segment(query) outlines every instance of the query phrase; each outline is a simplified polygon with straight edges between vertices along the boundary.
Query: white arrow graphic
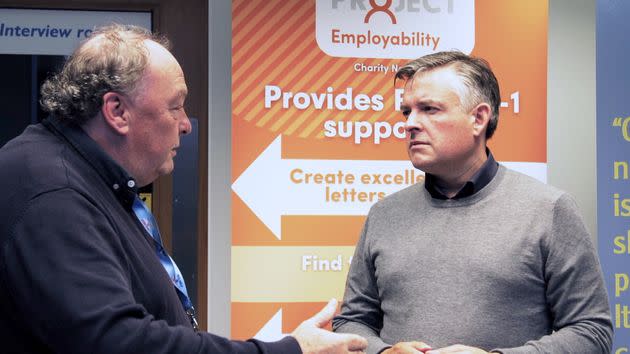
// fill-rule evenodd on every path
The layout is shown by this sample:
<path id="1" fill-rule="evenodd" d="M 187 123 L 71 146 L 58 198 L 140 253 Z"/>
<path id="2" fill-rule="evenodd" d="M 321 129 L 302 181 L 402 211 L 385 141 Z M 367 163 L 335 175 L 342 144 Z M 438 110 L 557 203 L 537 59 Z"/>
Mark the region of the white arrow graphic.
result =
<path id="1" fill-rule="evenodd" d="M 416 182 L 417 177 L 422 175 L 421 171 L 415 169 L 408 160 L 329 160 L 281 159 L 281 135 L 279 135 L 238 178 L 232 185 L 232 189 L 279 240 L 281 239 L 281 215 L 367 215 L 370 207 L 382 196 L 391 194 Z M 513 163 L 507 162 L 502 164 L 546 182 L 546 163 Z M 328 182 L 315 179 L 329 177 Z"/>
<path id="2" fill-rule="evenodd" d="M 272 232 L 280 241 L 281 237 L 281 215 L 366 215 L 371 205 L 378 200 L 378 193 L 390 194 L 412 184 L 411 177 L 421 176 L 422 172 L 415 170 L 408 160 L 385 161 L 381 160 L 327 160 L 281 159 L 281 136 L 280 134 L 239 177 L 232 186 L 233 191 L 243 200 L 254 213 Z M 384 183 L 384 175 L 404 174 L 407 169 L 408 184 Z M 335 175 L 334 183 L 316 183 L 312 177 L 306 174 Z M 370 180 L 367 184 L 361 181 L 362 176 Z M 352 176 L 354 182 L 348 183 L 347 176 Z M 338 198 L 335 202 L 334 192 Z"/>
<path id="3" fill-rule="evenodd" d="M 258 332 L 253 338 L 263 341 L 276 341 L 280 340 L 287 335 L 282 333 L 282 309 L 280 309 Z"/>

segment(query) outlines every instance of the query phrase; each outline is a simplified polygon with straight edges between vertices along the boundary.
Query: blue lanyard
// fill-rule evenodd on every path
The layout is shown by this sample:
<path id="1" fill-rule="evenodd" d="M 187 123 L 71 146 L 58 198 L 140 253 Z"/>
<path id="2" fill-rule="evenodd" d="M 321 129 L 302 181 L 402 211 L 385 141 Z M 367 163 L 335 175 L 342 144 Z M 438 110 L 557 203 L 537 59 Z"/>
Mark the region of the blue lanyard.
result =
<path id="1" fill-rule="evenodd" d="M 188 295 L 186 286 L 181 272 L 172 258 L 168 254 L 164 248 L 156 221 L 152 214 L 138 196 L 136 195 L 132 208 L 136 216 L 146 230 L 152 237 L 154 241 L 156 254 L 160 262 L 167 272 L 175 288 L 179 298 L 186 312 L 189 317 L 194 328 L 198 329 L 194 308 Z"/>

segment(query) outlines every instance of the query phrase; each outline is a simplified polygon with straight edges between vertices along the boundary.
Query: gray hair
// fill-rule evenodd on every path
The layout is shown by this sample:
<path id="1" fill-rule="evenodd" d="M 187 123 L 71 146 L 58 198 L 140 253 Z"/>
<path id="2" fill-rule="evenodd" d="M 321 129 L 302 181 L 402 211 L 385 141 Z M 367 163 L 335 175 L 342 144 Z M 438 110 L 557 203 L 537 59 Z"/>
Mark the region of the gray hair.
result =
<path id="1" fill-rule="evenodd" d="M 127 95 L 131 94 L 140 80 L 148 64 L 148 51 L 144 43 L 145 40 L 151 40 L 169 49 L 170 46 L 166 38 L 156 35 L 141 27 L 130 25 L 113 24 L 95 29 L 88 39 L 81 44 L 67 60 L 60 72 L 46 80 L 41 88 L 41 97 L 40 104 L 43 110 L 64 121 L 71 122 L 81 125 L 96 115 L 102 107 L 104 94 L 108 92 L 117 92 Z"/>
<path id="2" fill-rule="evenodd" d="M 453 65 L 456 71 L 457 75 L 461 77 L 467 91 L 464 95 L 460 95 L 460 99 L 465 109 L 471 109 L 478 104 L 484 102 L 489 104 L 492 109 L 492 114 L 486 130 L 486 139 L 490 139 L 494 133 L 497 127 L 499 117 L 500 93 L 498 82 L 487 61 L 481 58 L 472 57 L 458 51 L 445 51 L 423 56 L 406 64 L 397 71 L 395 78 L 397 79 L 408 80 L 414 77 L 418 72 L 425 72 L 437 68 Z"/>

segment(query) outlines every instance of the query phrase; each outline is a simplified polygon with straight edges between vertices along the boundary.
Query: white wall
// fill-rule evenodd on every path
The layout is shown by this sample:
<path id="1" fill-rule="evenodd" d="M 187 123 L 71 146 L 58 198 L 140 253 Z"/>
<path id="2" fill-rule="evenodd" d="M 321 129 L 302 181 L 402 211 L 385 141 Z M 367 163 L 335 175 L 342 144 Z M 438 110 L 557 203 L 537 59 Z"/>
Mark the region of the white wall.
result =
<path id="1" fill-rule="evenodd" d="M 595 138 L 596 134 L 595 55 L 595 0 L 551 0 L 549 7 L 548 83 L 548 183 L 570 192 L 576 200 L 584 216 L 587 227 L 596 241 L 596 149 Z"/>
<path id="2" fill-rule="evenodd" d="M 549 9 L 548 112 L 548 183 L 570 192 L 575 198 L 584 215 L 587 226 L 592 235 L 596 238 L 596 206 L 595 85 L 595 0 L 550 0 Z M 230 223 L 231 119 L 231 0 L 209 0 L 209 121 L 209 187 L 208 298 L 208 331 L 228 337 L 230 329 L 230 261 L 231 229 Z"/>
<path id="3" fill-rule="evenodd" d="M 209 119 L 209 135 L 208 216 L 208 331 L 220 335 L 229 336 L 230 328 L 230 289 L 231 205 L 230 185 L 231 165 L 231 0 L 208 0 L 209 8 Z"/>

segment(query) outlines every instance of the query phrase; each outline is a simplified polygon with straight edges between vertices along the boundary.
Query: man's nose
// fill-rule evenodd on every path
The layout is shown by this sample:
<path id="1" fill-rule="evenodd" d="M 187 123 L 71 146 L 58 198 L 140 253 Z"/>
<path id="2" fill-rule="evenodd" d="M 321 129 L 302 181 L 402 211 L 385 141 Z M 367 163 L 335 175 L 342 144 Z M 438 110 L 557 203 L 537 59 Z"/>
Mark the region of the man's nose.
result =
<path id="1" fill-rule="evenodd" d="M 405 129 L 408 133 L 409 132 L 416 130 L 421 130 L 422 128 L 419 115 L 414 112 L 410 112 L 406 118 L 405 125 Z"/>
<path id="2" fill-rule="evenodd" d="M 185 112 L 184 114 L 184 119 L 181 120 L 180 130 L 181 134 L 182 135 L 186 135 L 192 132 L 192 125 L 190 120 L 187 114 Z"/>

